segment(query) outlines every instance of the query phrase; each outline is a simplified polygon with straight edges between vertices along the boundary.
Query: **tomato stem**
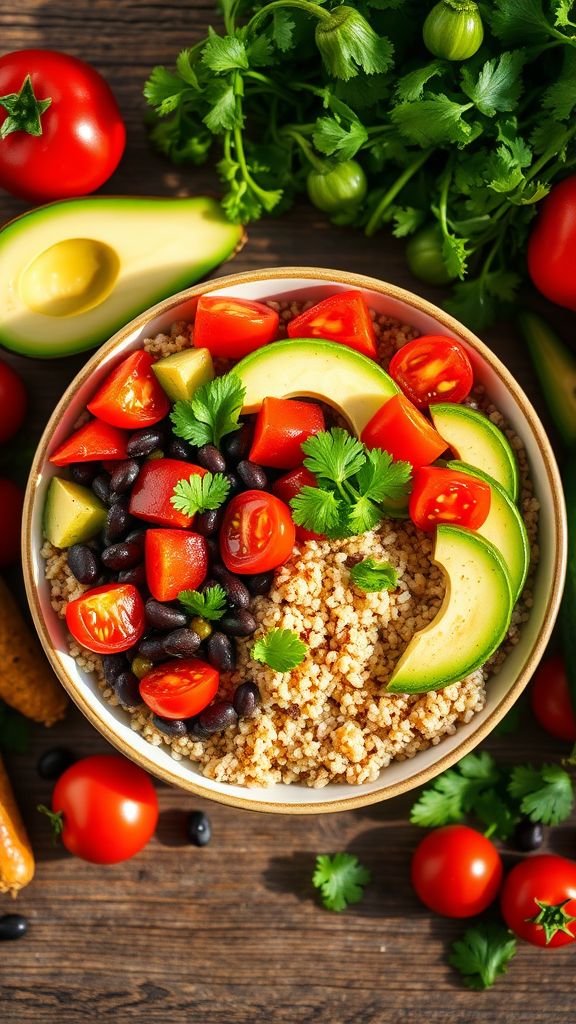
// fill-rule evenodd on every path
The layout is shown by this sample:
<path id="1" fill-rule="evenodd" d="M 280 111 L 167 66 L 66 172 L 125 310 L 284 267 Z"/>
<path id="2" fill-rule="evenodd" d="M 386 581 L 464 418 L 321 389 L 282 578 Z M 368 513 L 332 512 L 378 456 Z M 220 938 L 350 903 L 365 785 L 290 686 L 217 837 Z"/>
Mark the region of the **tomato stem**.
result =
<path id="1" fill-rule="evenodd" d="M 56 846 L 58 837 L 62 834 L 64 826 L 63 813 L 62 811 L 54 812 L 44 805 L 37 805 L 37 810 L 41 813 L 45 814 L 49 821 L 52 831 L 52 845 Z"/>
<path id="2" fill-rule="evenodd" d="M 38 137 L 43 134 L 41 119 L 42 115 L 52 103 L 52 99 L 48 97 L 39 101 L 35 95 L 30 75 L 26 76 L 19 92 L 5 95 L 0 97 L 0 107 L 4 108 L 8 115 L 0 127 L 0 140 L 17 131 L 22 131 L 30 135 Z"/>
<path id="3" fill-rule="evenodd" d="M 563 932 L 574 939 L 574 932 L 570 930 L 570 924 L 576 922 L 576 917 L 569 914 L 564 908 L 571 901 L 571 897 L 570 897 L 555 905 L 533 898 L 540 911 L 534 917 L 524 919 L 528 922 L 540 927 L 544 930 L 546 942 L 547 946 L 558 932 Z"/>

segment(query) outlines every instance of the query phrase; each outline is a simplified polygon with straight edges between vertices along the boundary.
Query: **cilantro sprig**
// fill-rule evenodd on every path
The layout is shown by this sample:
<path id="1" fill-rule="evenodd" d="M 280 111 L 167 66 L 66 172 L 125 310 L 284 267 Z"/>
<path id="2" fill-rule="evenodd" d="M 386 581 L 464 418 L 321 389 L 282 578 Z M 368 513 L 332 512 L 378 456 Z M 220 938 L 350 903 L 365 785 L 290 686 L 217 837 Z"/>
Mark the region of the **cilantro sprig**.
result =
<path id="1" fill-rule="evenodd" d="M 200 617 L 212 621 L 218 620 L 225 615 L 227 608 L 227 599 L 225 591 L 218 583 L 213 586 L 208 587 L 204 593 L 197 590 L 183 590 L 178 595 L 178 600 L 190 615 Z"/>
<path id="2" fill-rule="evenodd" d="M 516 955 L 517 945 L 514 935 L 505 926 L 494 923 L 481 923 L 465 931 L 462 938 L 453 943 L 449 963 L 457 969 L 462 976 L 465 985 L 471 989 L 482 990 L 492 987 L 499 976 L 507 973 L 509 961 Z"/>
<path id="3" fill-rule="evenodd" d="M 348 905 L 360 902 L 364 894 L 364 888 L 371 880 L 371 874 L 368 869 L 361 865 L 356 856 L 342 852 L 332 855 L 318 855 L 316 859 L 316 866 L 312 881 L 314 886 L 320 890 L 323 905 L 326 909 L 337 912 L 343 911 Z"/>
<path id="4" fill-rule="evenodd" d="M 379 592 L 383 590 L 394 590 L 398 584 L 398 573 L 390 563 L 369 558 L 352 566 L 350 570 L 350 577 L 355 586 L 366 592 Z"/>
<path id="5" fill-rule="evenodd" d="M 237 429 L 246 389 L 238 376 L 233 373 L 229 373 L 209 381 L 200 387 L 189 401 L 180 400 L 175 403 L 171 415 L 174 434 L 199 447 L 209 443 L 218 447 L 223 437 Z"/>
<path id="6" fill-rule="evenodd" d="M 230 481 L 221 473 L 214 474 L 207 472 L 202 476 L 192 473 L 188 479 L 184 478 L 177 483 L 170 500 L 175 509 L 189 516 L 211 510 L 216 510 L 224 503 L 230 490 Z"/>
<path id="7" fill-rule="evenodd" d="M 406 462 L 394 462 L 390 454 L 379 449 L 368 450 L 365 445 L 342 428 L 336 427 L 307 439 L 301 446 L 305 455 L 304 464 L 317 478 L 318 487 L 305 486 L 290 502 L 295 523 L 305 528 L 332 538 L 341 538 L 365 532 L 377 526 L 386 516 L 385 501 L 397 501 L 406 495 L 411 474 L 411 465 Z"/>
<path id="8" fill-rule="evenodd" d="M 305 659 L 309 647 L 300 639 L 296 633 L 288 629 L 273 629 L 257 640 L 252 649 L 251 655 L 254 660 L 264 663 L 277 672 L 287 672 L 296 667 Z"/>

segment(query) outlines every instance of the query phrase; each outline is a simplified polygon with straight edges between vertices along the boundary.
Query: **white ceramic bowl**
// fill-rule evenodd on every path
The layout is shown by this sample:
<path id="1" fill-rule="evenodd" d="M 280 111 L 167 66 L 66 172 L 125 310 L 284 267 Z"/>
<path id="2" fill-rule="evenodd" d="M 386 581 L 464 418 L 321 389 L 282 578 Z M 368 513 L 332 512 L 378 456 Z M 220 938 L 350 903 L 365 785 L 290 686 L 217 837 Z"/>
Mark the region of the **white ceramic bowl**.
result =
<path id="1" fill-rule="evenodd" d="M 522 692 L 543 653 L 557 614 L 564 580 L 566 552 L 566 522 L 560 479 L 552 450 L 534 408 L 505 367 L 481 341 L 443 311 L 411 293 L 374 279 L 335 271 L 306 268 L 285 268 L 234 275 L 203 283 L 164 301 L 132 321 L 97 351 L 68 388 L 49 421 L 37 451 L 26 496 L 23 530 L 24 573 L 28 597 L 39 636 L 53 667 L 71 697 L 96 728 L 124 754 L 170 784 L 230 804 L 263 811 L 286 813 L 315 813 L 341 810 L 386 799 L 424 783 L 458 760 L 489 733 Z M 47 454 L 65 439 L 98 384 L 120 359 L 140 345 L 143 339 L 168 328 L 175 320 L 192 318 L 199 295 L 207 293 L 257 300 L 294 298 L 316 300 L 349 287 L 361 289 L 371 307 L 417 327 L 423 333 L 441 334 L 459 339 L 469 351 L 477 379 L 484 383 L 492 399 L 525 442 L 540 507 L 540 560 L 535 578 L 533 609 L 519 641 L 508 656 L 499 673 L 489 681 L 486 707 L 453 735 L 407 761 L 393 763 L 382 771 L 378 780 L 357 786 L 333 783 L 319 790 L 296 784 L 249 789 L 205 779 L 188 760 L 175 761 L 167 748 L 154 747 L 130 728 L 128 714 L 104 702 L 94 679 L 82 671 L 67 651 L 65 628 L 51 607 L 42 556 L 42 513 L 47 486 L 55 470 L 46 460 Z"/>

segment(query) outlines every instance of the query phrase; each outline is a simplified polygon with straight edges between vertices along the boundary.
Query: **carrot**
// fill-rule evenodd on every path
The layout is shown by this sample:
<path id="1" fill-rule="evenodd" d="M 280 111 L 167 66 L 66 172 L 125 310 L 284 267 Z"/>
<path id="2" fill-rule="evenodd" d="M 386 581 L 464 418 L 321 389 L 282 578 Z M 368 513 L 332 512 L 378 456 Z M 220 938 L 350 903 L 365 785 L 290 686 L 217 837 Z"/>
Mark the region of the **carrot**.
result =
<path id="1" fill-rule="evenodd" d="M 35 866 L 33 852 L 17 806 L 13 791 L 4 765 L 0 757 L 0 893 L 9 893 L 14 896 L 33 879 Z"/>
<path id="2" fill-rule="evenodd" d="M 63 717 L 67 706 L 67 697 L 50 667 L 38 642 L 27 625 L 5 582 L 0 577 L 0 698 L 12 707 L 31 719 L 49 726 Z"/>

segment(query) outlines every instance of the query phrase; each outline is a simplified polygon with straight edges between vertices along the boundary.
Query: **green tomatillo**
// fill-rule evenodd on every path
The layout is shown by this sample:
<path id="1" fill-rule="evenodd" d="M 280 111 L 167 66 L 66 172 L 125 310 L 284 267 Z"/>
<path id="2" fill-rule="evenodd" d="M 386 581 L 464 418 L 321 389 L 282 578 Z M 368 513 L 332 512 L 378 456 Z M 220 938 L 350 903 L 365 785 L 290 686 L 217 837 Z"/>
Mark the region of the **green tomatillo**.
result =
<path id="1" fill-rule="evenodd" d="M 367 190 L 367 180 L 363 169 L 357 161 L 351 159 L 331 167 L 327 166 L 325 171 L 315 168 L 310 170 L 307 177 L 307 188 L 309 199 L 317 209 L 330 214 L 348 214 L 357 210 L 365 197 Z"/>
<path id="2" fill-rule="evenodd" d="M 410 270 L 419 280 L 431 285 L 444 285 L 455 279 L 449 273 L 442 255 L 442 233 L 438 224 L 430 224 L 425 226 L 412 237 L 406 246 L 406 257 Z"/>
<path id="3" fill-rule="evenodd" d="M 423 27 L 423 39 L 428 50 L 436 57 L 453 61 L 466 60 L 475 54 L 483 42 L 484 33 L 482 21 L 478 7 L 474 0 L 440 0 L 428 14 Z"/>

